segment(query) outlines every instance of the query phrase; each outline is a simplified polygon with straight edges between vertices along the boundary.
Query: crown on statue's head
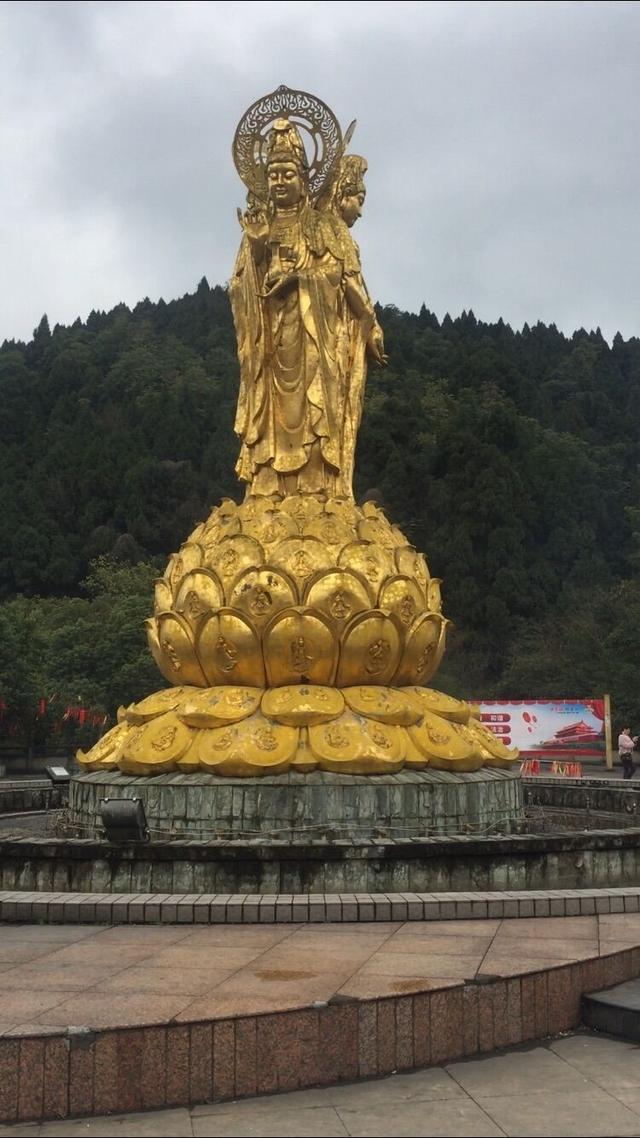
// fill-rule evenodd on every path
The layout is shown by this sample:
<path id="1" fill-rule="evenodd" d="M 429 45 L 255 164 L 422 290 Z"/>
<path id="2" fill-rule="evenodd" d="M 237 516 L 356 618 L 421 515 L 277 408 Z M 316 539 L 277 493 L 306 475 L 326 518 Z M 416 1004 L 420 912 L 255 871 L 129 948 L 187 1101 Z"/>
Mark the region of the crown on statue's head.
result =
<path id="1" fill-rule="evenodd" d="M 338 199 L 344 196 L 366 194 L 364 178 L 368 168 L 367 160 L 358 155 L 353 154 L 343 156 L 340 163 L 336 186 Z"/>
<path id="2" fill-rule="evenodd" d="M 293 162 L 302 171 L 306 173 L 308 169 L 308 162 L 301 136 L 296 126 L 287 118 L 278 118 L 273 123 L 267 139 L 266 161 L 267 165 L 274 162 Z"/>

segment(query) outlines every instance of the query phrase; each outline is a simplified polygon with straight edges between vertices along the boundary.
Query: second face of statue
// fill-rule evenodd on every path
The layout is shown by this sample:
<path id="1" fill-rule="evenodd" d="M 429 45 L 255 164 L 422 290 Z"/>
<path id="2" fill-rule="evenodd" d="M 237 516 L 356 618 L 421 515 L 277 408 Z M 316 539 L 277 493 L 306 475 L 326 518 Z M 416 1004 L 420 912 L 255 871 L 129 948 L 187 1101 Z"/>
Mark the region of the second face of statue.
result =
<path id="1" fill-rule="evenodd" d="M 361 191 L 357 193 L 349 193 L 341 197 L 339 208 L 342 218 L 350 229 L 362 215 L 362 211 L 365 199 L 365 193 Z"/>

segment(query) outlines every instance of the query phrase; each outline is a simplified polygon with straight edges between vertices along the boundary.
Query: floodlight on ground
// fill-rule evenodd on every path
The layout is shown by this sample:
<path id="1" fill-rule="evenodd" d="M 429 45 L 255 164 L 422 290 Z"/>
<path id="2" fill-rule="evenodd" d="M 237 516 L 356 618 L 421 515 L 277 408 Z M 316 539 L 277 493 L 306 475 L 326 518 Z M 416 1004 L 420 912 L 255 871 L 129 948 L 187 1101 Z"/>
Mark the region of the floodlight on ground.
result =
<path id="1" fill-rule="evenodd" d="M 53 764 L 45 766 L 45 772 L 53 784 L 68 784 L 70 780 L 70 774 L 66 767 L 60 764 L 60 765 Z"/>
<path id="2" fill-rule="evenodd" d="M 130 798 L 122 799 L 108 798 L 101 801 L 100 812 L 101 818 L 107 840 L 111 842 L 140 842 L 149 840 L 149 835 L 143 803 L 139 798 Z"/>

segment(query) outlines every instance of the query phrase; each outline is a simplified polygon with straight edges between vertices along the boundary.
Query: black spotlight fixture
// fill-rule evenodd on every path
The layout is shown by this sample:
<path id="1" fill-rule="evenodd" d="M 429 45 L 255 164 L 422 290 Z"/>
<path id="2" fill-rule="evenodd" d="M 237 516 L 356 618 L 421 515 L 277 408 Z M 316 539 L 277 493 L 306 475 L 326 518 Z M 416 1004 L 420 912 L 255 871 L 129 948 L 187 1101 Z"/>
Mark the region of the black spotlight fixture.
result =
<path id="1" fill-rule="evenodd" d="M 128 798 L 124 799 L 106 798 L 101 802 L 100 813 L 107 841 L 112 842 L 141 842 L 149 840 L 149 833 L 143 804 L 140 798 Z"/>

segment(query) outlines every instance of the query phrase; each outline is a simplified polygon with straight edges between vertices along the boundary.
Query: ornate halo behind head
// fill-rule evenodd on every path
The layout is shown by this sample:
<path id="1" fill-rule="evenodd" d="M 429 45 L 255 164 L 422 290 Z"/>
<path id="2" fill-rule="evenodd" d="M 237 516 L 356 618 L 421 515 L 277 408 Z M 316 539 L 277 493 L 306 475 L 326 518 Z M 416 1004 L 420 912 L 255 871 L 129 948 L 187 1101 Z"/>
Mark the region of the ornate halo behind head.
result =
<path id="1" fill-rule="evenodd" d="M 309 195 L 316 200 L 332 178 L 343 151 L 342 133 L 338 121 L 328 106 L 318 98 L 305 92 L 292 90 L 284 86 L 256 101 L 244 114 L 236 130 L 232 146 L 233 160 L 240 177 L 250 191 L 263 200 L 266 195 L 265 173 L 268 137 L 275 120 L 286 117 L 296 126 L 302 137 L 308 164 Z"/>

